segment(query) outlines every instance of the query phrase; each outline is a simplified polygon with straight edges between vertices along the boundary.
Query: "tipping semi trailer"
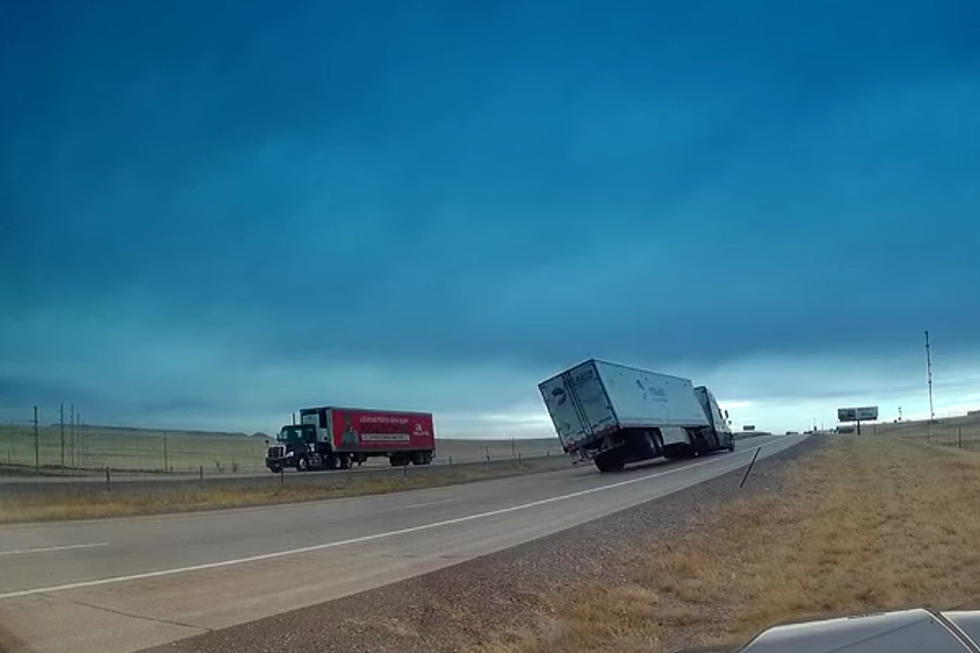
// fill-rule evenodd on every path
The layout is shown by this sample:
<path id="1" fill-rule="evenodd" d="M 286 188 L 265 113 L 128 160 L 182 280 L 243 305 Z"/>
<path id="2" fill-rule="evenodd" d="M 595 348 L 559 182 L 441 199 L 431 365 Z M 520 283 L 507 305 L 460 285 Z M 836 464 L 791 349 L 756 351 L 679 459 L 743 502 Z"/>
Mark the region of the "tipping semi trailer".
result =
<path id="1" fill-rule="evenodd" d="M 385 456 L 393 467 L 410 464 L 427 465 L 433 460 L 435 453 L 435 438 L 433 420 L 431 413 L 388 411 L 334 407 L 315 407 L 300 410 L 300 424 L 284 425 L 277 436 L 277 443 L 267 448 L 266 467 L 277 473 L 285 467 L 294 467 L 301 472 L 311 469 L 344 469 L 355 463 L 363 463 L 368 457 Z"/>
<path id="2" fill-rule="evenodd" d="M 694 387 L 691 380 L 598 360 L 590 359 L 539 384 L 540 391 L 564 450 L 584 460 L 592 460 L 601 472 L 619 470 L 627 463 L 664 456 L 668 458 L 691 456 L 720 449 L 734 450 L 734 439 L 725 413 L 721 411 L 712 393 L 704 386 Z"/>

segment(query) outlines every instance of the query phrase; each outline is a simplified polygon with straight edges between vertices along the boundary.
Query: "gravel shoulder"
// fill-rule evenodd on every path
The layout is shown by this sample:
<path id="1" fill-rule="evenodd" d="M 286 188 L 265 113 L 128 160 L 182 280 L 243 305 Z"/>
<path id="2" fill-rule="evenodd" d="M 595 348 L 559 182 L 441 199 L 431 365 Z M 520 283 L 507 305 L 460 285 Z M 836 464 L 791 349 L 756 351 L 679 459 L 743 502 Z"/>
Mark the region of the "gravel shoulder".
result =
<path id="1" fill-rule="evenodd" d="M 726 502 L 760 493 L 779 493 L 784 481 L 780 472 L 786 463 L 823 445 L 825 439 L 812 436 L 793 448 L 757 462 L 744 489 L 737 488 L 744 470 L 739 470 L 663 498 L 523 545 L 408 580 L 333 601 L 182 640 L 152 650 L 156 653 L 179 651 L 248 652 L 291 650 L 342 651 L 457 651 L 479 647 L 491 632 L 497 635 L 538 626 L 551 608 L 546 598 L 597 580 L 611 585 L 627 582 L 631 566 L 643 563 L 632 555 L 631 542 L 663 536 L 665 542 L 694 527 L 705 513 L 724 510 Z"/>

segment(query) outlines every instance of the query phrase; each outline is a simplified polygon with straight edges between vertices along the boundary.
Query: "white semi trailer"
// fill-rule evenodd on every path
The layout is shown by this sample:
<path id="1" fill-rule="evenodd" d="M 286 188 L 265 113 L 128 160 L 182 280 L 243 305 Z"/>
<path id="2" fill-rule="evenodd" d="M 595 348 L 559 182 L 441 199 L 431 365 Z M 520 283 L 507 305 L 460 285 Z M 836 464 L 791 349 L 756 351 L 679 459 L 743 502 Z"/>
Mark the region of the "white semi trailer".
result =
<path id="1" fill-rule="evenodd" d="M 604 472 L 621 469 L 624 464 L 664 456 L 671 458 L 696 455 L 719 449 L 734 450 L 734 439 L 725 414 L 720 410 L 712 393 L 704 386 L 694 387 L 690 380 L 598 360 L 590 359 L 539 384 L 539 388 L 564 450 L 584 460 L 593 460 L 599 470 Z"/>

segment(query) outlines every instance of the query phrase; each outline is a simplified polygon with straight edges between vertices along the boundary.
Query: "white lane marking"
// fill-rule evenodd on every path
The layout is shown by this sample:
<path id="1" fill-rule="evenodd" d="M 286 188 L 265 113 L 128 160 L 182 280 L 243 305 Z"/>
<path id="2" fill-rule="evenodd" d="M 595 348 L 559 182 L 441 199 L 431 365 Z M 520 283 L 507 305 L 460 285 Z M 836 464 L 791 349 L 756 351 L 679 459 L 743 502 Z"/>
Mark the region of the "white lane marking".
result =
<path id="1" fill-rule="evenodd" d="M 99 547 L 108 546 L 108 542 L 100 542 L 98 543 L 90 543 L 66 545 L 43 547 L 31 548 L 14 550 L 0 551 L 0 556 L 26 554 L 77 549 Z"/>
<path id="2" fill-rule="evenodd" d="M 426 502 L 411 504 L 404 506 L 398 509 L 408 509 L 417 508 L 441 504 L 456 500 L 453 498 L 445 498 L 447 499 L 435 500 Z"/>
<path id="3" fill-rule="evenodd" d="M 588 489 L 517 505 L 440 521 L 337 541 L 233 559 L 162 570 L 14 591 L 0 594 L 0 600 L 37 594 L 83 588 L 136 580 L 140 580 L 260 561 L 372 541 L 500 515 L 625 486 L 719 461 L 731 460 L 732 456 L 736 456 L 753 453 L 756 448 L 763 448 L 785 441 L 782 438 L 722 457 L 713 457 L 707 460 L 671 469 Z"/>

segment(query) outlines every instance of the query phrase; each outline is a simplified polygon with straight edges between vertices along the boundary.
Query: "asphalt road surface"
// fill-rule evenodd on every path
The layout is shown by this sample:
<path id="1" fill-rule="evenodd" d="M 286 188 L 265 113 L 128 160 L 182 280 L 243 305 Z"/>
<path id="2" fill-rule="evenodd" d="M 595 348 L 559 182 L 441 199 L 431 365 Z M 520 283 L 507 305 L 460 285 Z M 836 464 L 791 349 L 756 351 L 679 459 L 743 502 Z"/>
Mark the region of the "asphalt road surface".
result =
<path id="1" fill-rule="evenodd" d="M 0 650 L 85 653 L 131 651 L 334 599 L 418 575 L 522 543 L 673 493 L 748 464 L 758 446 L 763 458 L 802 441 L 801 436 L 767 436 L 739 442 L 737 451 L 670 463 L 657 462 L 602 476 L 591 466 L 461 485 L 300 504 L 185 514 L 0 527 Z"/>

